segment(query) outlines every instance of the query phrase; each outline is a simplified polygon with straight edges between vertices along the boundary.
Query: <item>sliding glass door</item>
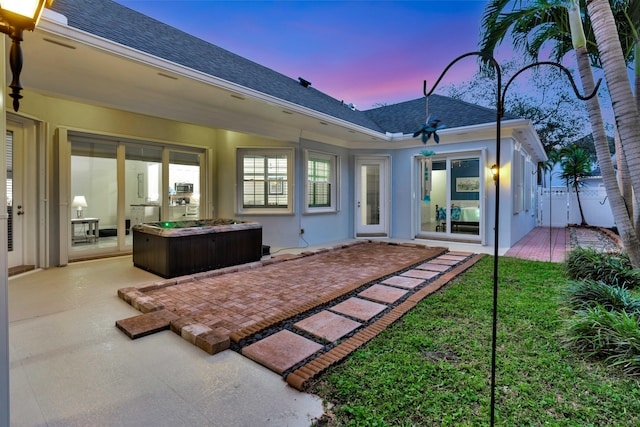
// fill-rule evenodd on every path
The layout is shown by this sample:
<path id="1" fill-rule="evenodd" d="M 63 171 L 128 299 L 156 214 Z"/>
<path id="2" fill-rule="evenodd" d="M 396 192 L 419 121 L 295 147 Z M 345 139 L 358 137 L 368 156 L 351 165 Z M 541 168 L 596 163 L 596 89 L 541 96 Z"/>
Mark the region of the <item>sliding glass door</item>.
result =
<path id="1" fill-rule="evenodd" d="M 105 248 L 117 251 L 117 242 L 115 238 L 109 238 L 112 232 L 115 237 L 118 221 L 118 192 L 117 145 L 92 141 L 77 141 L 72 144 L 71 157 L 71 234 L 70 239 L 71 249 L 70 256 L 89 250 Z"/>
<path id="2" fill-rule="evenodd" d="M 481 236 L 482 222 L 484 183 L 484 175 L 479 156 L 450 156 L 417 157 L 417 163 L 418 179 L 420 191 L 420 197 L 418 201 L 419 235 L 431 238 L 441 238 L 465 240 L 480 240 Z"/>
<path id="3" fill-rule="evenodd" d="M 141 223 L 161 220 L 162 192 L 162 148 L 145 146 L 127 145 L 125 151 L 125 245 L 129 247 L 132 243 L 132 227 Z"/>
<path id="4" fill-rule="evenodd" d="M 72 135 L 71 140 L 70 206 L 71 230 L 69 238 L 69 258 L 74 259 L 105 254 L 132 251 L 132 227 L 140 223 L 173 220 L 184 220 L 201 218 L 200 200 L 201 174 L 204 157 L 203 150 L 173 147 L 132 141 L 116 141 L 108 138 Z"/>

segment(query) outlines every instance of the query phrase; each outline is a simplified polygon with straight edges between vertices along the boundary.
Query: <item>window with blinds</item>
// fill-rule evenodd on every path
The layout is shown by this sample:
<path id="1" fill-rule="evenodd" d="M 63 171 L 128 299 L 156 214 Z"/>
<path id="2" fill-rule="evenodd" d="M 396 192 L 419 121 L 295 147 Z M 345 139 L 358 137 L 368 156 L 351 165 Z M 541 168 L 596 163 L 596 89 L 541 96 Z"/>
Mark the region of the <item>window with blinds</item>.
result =
<path id="1" fill-rule="evenodd" d="M 331 166 L 330 161 L 326 159 L 310 158 L 307 163 L 308 169 L 308 207 L 327 207 L 331 206 L 331 184 L 330 180 Z"/>
<path id="2" fill-rule="evenodd" d="M 306 213 L 337 211 L 337 203 L 337 186 L 338 178 L 337 169 L 338 160 L 335 155 L 310 151 L 305 151 L 306 160 L 305 164 L 306 184 Z"/>
<path id="3" fill-rule="evenodd" d="M 270 211 L 280 209 L 291 213 L 293 202 L 293 195 L 290 190 L 293 170 L 292 164 L 293 160 L 293 152 L 289 150 L 261 150 L 239 149 L 238 154 L 240 180 L 242 183 L 239 198 L 242 202 L 239 207 L 241 211 L 246 210 L 265 209 Z"/>
<path id="4" fill-rule="evenodd" d="M 242 155 L 243 193 L 242 197 L 243 203 L 243 208 L 287 208 L 289 205 L 289 156 L 286 154 L 247 154 Z"/>

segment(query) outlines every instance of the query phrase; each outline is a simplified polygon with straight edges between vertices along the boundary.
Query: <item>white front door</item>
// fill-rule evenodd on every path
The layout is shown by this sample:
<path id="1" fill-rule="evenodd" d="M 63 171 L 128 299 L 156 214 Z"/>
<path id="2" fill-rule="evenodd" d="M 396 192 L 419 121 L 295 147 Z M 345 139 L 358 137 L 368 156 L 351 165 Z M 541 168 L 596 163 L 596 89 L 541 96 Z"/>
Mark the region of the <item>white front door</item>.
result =
<path id="1" fill-rule="evenodd" d="M 390 200 L 389 161 L 389 157 L 362 157 L 355 160 L 355 211 L 356 237 L 388 237 L 389 233 Z"/>
<path id="2" fill-rule="evenodd" d="M 6 144 L 6 184 L 8 223 L 8 268 L 24 265 L 24 220 L 25 208 L 23 194 L 23 178 L 24 174 L 23 149 L 23 133 L 21 127 L 7 123 Z"/>

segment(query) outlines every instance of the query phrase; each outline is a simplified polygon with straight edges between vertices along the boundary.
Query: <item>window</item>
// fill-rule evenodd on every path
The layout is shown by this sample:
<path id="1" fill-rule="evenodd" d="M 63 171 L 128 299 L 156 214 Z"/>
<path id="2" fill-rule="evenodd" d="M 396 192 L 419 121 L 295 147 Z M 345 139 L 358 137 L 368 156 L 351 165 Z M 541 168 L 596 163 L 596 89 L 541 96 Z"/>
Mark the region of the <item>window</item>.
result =
<path id="1" fill-rule="evenodd" d="M 278 150 L 262 150 L 238 149 L 238 156 L 240 179 L 241 183 L 239 198 L 239 209 L 240 213 L 250 210 L 254 213 L 258 210 L 264 210 L 264 213 L 293 213 L 293 194 L 290 187 L 292 180 L 292 173 L 293 151 L 288 149 Z"/>
<path id="2" fill-rule="evenodd" d="M 336 196 L 337 192 L 337 160 L 336 156 L 321 153 L 306 151 L 306 197 L 306 212 L 324 212 L 337 210 Z"/>

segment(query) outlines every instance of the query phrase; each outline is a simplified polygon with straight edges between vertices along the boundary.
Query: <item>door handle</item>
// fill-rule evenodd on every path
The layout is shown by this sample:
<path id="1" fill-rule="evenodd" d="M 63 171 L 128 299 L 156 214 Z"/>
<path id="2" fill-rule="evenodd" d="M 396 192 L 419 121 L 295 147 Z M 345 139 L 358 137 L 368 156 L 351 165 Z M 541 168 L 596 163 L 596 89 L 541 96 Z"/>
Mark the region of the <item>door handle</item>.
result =
<path id="1" fill-rule="evenodd" d="M 359 200 L 357 203 L 357 207 L 360 208 L 361 207 L 361 203 Z"/>

